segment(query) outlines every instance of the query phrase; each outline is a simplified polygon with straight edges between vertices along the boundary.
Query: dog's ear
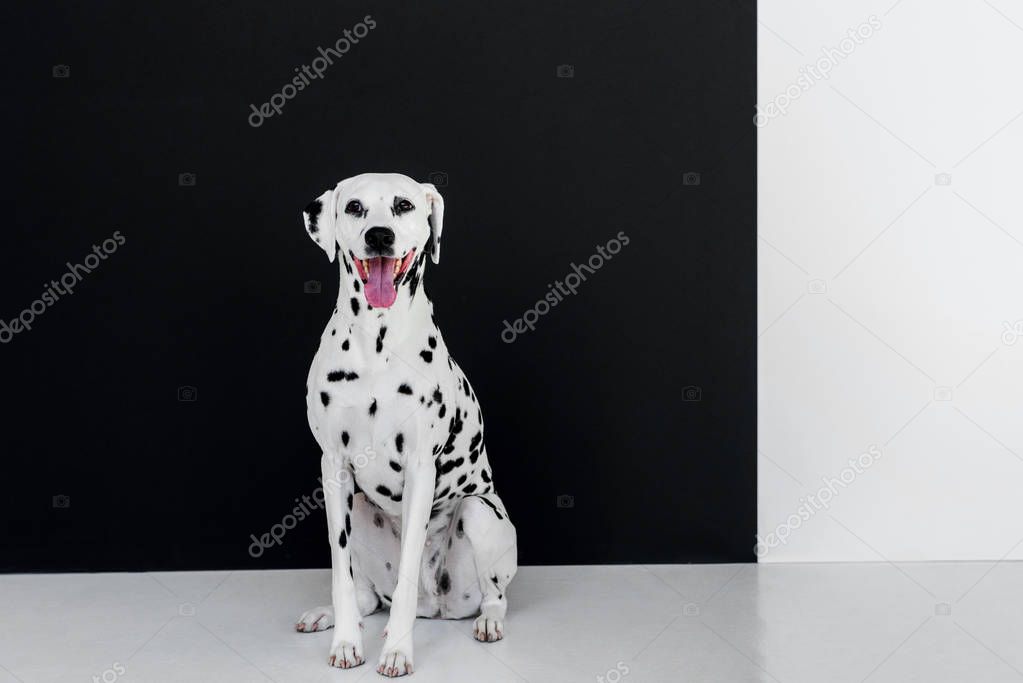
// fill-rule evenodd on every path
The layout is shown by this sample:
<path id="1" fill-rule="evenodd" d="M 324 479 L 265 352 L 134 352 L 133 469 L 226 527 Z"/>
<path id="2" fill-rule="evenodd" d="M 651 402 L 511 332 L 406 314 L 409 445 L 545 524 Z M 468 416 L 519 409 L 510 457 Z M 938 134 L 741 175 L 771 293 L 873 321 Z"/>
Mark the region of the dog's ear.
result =
<path id="1" fill-rule="evenodd" d="M 309 235 L 327 254 L 330 261 L 334 261 L 336 249 L 336 225 L 337 221 L 336 208 L 336 199 L 340 185 L 325 192 L 307 205 L 303 211 L 303 219 L 306 230 Z"/>
<path id="2" fill-rule="evenodd" d="M 433 184 L 429 183 L 422 183 L 421 185 L 425 192 L 427 199 L 430 204 L 430 212 L 428 218 L 430 229 L 430 235 L 428 247 L 432 260 L 435 264 L 439 263 L 439 255 L 444 213 L 444 199 Z"/>

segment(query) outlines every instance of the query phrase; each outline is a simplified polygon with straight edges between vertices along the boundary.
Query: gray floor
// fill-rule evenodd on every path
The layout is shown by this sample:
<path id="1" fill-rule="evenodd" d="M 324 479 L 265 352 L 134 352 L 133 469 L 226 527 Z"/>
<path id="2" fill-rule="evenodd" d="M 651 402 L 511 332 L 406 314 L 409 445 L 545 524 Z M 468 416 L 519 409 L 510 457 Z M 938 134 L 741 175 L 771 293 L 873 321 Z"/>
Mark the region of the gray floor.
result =
<path id="1" fill-rule="evenodd" d="M 417 621 L 413 682 L 554 682 L 739 681 L 826 682 L 946 681 L 1023 682 L 1023 563 L 977 563 L 532 567 L 522 568 L 509 593 L 511 604 L 505 641 L 487 646 L 471 639 L 471 621 Z M 293 632 L 292 623 L 303 609 L 327 602 L 328 571 L 290 571 L 0 576 L 0 681 L 202 682 L 261 681 L 293 682 L 384 680 L 373 670 L 386 615 L 373 615 L 366 622 L 367 664 L 346 672 L 325 665 L 331 632 L 305 635 Z"/>

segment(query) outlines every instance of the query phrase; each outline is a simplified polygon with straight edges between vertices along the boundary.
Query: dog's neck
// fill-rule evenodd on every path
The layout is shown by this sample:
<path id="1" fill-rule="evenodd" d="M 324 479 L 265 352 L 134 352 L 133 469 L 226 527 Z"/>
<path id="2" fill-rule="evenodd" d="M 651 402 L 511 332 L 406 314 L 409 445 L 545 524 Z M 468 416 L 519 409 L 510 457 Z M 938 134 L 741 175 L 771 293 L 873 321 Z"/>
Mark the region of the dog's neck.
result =
<path id="1" fill-rule="evenodd" d="M 376 350 L 378 338 L 385 351 L 393 351 L 400 348 L 415 333 L 422 336 L 424 331 L 432 328 L 433 307 L 424 287 L 426 259 L 420 257 L 400 279 L 397 288 L 397 298 L 391 306 L 386 308 L 371 307 L 365 296 L 365 288 L 354 265 L 344 254 L 338 253 L 340 281 L 335 317 L 339 319 L 339 325 L 346 324 L 351 326 L 350 344 L 358 350 L 364 351 L 367 359 L 381 356 Z M 423 339 L 415 339 L 415 343 L 421 343 Z"/>

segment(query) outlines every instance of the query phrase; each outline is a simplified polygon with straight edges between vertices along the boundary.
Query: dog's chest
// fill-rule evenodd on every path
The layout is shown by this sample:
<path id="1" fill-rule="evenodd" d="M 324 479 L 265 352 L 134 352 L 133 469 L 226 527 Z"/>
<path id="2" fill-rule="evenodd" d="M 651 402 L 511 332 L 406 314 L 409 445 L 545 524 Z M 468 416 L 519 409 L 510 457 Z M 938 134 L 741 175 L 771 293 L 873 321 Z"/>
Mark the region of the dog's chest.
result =
<path id="1" fill-rule="evenodd" d="M 383 393 L 370 388 L 365 391 L 353 385 L 350 393 L 351 405 L 342 405 L 340 397 L 334 411 L 325 411 L 321 418 L 324 430 L 336 436 L 336 443 L 348 461 L 356 483 L 372 502 L 392 514 L 400 514 L 405 476 L 405 466 L 409 454 L 414 449 L 417 438 L 416 404 L 404 397 L 389 400 L 374 394 Z"/>

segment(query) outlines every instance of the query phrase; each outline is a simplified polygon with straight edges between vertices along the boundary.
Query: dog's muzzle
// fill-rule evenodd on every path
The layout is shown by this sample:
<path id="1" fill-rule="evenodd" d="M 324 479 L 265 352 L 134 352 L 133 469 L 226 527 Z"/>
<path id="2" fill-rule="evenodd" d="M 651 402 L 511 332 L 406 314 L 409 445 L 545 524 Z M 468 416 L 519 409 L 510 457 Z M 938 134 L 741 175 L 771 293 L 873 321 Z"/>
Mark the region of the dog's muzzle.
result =
<path id="1" fill-rule="evenodd" d="M 387 308 L 393 304 L 397 297 L 397 284 L 408 269 L 413 260 L 416 251 L 414 247 L 401 258 L 382 256 L 360 259 L 351 254 L 357 268 L 359 276 L 364 284 L 364 291 L 367 302 L 374 307 Z"/>

